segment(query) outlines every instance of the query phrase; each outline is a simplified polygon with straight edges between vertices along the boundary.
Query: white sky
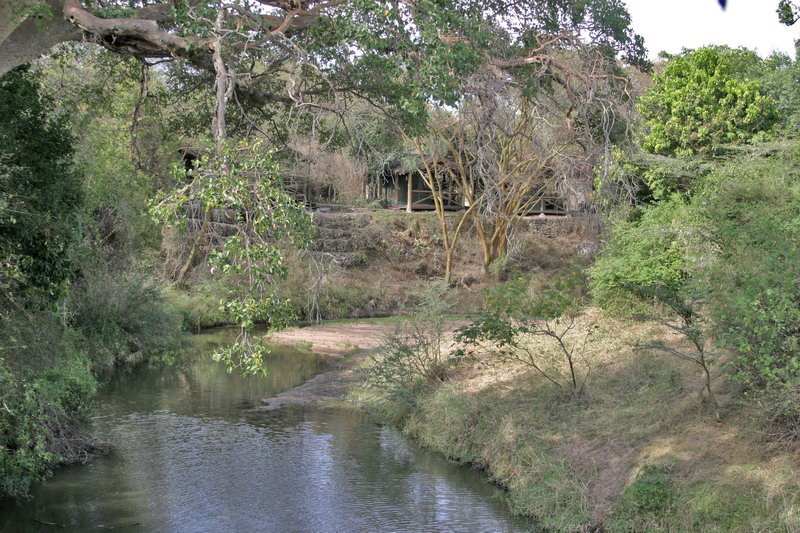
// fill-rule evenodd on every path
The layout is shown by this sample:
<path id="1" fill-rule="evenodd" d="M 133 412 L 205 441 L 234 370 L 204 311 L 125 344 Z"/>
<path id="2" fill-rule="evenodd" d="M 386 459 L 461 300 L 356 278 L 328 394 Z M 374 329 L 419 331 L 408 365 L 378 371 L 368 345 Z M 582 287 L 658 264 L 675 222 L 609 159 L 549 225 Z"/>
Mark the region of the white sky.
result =
<path id="1" fill-rule="evenodd" d="M 695 48 L 710 44 L 724 44 L 734 47 L 743 46 L 755 50 L 763 57 L 778 49 L 794 57 L 794 40 L 800 38 L 800 22 L 790 28 L 780 24 L 776 12 L 778 0 L 728 0 L 728 7 L 724 12 L 716 0 L 625 0 L 632 18 L 632 28 L 644 38 L 650 57 L 654 59 L 661 50 L 673 53 L 680 52 L 682 48 Z"/>

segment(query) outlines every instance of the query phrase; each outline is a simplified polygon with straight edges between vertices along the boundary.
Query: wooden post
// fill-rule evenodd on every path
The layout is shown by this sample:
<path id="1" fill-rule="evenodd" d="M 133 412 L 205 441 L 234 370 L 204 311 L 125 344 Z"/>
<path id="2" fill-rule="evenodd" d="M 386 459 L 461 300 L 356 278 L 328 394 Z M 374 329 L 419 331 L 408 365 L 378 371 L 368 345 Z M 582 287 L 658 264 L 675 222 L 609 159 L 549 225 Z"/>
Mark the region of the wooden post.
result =
<path id="1" fill-rule="evenodd" d="M 407 181 L 407 203 L 406 212 L 410 213 L 412 212 L 413 194 L 413 174 L 409 174 Z"/>

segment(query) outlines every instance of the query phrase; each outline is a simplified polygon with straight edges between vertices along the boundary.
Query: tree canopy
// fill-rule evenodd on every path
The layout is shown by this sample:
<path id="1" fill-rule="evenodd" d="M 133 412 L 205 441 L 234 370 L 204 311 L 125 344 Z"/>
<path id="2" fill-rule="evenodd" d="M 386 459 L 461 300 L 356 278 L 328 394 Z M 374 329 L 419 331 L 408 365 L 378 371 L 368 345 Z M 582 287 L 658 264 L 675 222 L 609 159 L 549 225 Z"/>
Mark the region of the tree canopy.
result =
<path id="1" fill-rule="evenodd" d="M 705 151 L 721 144 L 747 141 L 757 132 L 768 130 L 778 119 L 773 101 L 766 96 L 759 81 L 737 77 L 750 57 L 724 47 L 706 47 L 669 57 L 663 71 L 654 75 L 654 85 L 640 98 L 639 107 L 649 130 L 643 141 L 644 150 L 658 154 L 691 154 Z"/>
<path id="2" fill-rule="evenodd" d="M 60 288 L 72 273 L 69 258 L 70 246 L 78 240 L 78 221 L 73 213 L 82 201 L 81 181 L 72 160 L 74 139 L 65 114 L 54 110 L 52 99 L 42 94 L 37 77 L 22 66 L 0 79 L 0 112 L 4 118 L 0 127 L 0 272 L 6 280 L 16 279 L 21 288 L 39 289 L 51 298 L 60 293 Z"/>
<path id="3" fill-rule="evenodd" d="M 92 42 L 118 53 L 132 56 L 149 63 L 169 63 L 166 70 L 180 76 L 199 77 L 208 81 L 223 68 L 232 87 L 225 100 L 248 109 L 261 105 L 330 102 L 338 94 L 370 96 L 375 104 L 391 107 L 405 119 L 423 116 L 428 99 L 453 104 L 460 96 L 459 81 L 485 63 L 501 69 L 532 70 L 553 69 L 553 49 L 569 49 L 576 35 L 629 62 L 639 64 L 645 62 L 643 40 L 630 29 L 630 17 L 620 0 L 510 2 L 506 1 L 449 0 L 442 2 L 375 2 L 363 0 L 244 1 L 193 3 L 183 2 L 146 4 L 119 2 L 97 4 L 78 0 L 0 1 L 0 74 L 39 55 L 59 42 L 74 40 Z"/>

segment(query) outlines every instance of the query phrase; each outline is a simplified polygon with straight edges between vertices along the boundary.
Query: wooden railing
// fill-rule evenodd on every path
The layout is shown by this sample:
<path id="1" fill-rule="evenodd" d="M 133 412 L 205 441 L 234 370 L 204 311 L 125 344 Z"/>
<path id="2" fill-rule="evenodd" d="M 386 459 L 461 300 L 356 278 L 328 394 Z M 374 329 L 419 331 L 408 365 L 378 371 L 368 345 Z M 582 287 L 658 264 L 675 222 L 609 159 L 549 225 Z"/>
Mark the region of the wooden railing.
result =
<path id="1" fill-rule="evenodd" d="M 555 196 L 545 196 L 540 198 L 529 207 L 526 212 L 520 214 L 529 215 L 538 215 L 542 214 L 547 215 L 566 215 L 567 211 L 562 198 Z"/>

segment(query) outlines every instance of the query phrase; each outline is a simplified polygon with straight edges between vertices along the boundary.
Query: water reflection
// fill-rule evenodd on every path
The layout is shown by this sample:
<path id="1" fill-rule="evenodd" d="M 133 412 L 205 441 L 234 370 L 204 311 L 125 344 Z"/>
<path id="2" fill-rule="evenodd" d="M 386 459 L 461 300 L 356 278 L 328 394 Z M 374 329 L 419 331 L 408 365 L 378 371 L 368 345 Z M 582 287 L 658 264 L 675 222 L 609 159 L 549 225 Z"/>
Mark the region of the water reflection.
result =
<path id="1" fill-rule="evenodd" d="M 435 456 L 413 448 L 394 430 L 379 426 L 350 411 L 338 409 L 294 408 L 261 413 L 246 409 L 264 398 L 305 380 L 319 370 L 319 360 L 308 354 L 282 348 L 271 355 L 269 379 L 246 379 L 229 374 L 205 357 L 184 368 L 146 368 L 116 379 L 102 394 L 93 423 L 96 432 L 113 443 L 116 452 L 86 465 L 66 468 L 37 490 L 33 501 L 21 505 L 0 501 L 0 531 L 87 531 L 103 526 L 124 526 L 131 531 L 189 531 L 339 532 L 360 531 L 523 531 L 525 524 L 510 517 L 496 497 L 496 491 L 479 473 L 455 466 Z M 47 526 L 40 522 L 52 522 L 64 527 Z"/>

